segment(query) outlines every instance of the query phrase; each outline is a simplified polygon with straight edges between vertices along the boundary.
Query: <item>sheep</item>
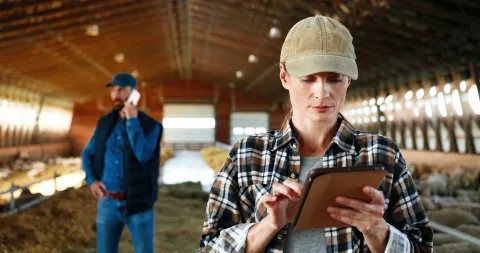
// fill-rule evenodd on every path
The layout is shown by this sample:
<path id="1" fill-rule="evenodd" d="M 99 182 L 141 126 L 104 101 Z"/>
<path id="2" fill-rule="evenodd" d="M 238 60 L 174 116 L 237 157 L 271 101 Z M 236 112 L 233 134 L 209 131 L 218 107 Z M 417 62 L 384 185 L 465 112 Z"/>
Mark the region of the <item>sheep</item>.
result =
<path id="1" fill-rule="evenodd" d="M 460 231 L 478 238 L 480 238 L 480 226 L 474 225 L 462 225 L 456 228 L 456 229 Z"/>
<path id="2" fill-rule="evenodd" d="M 428 212 L 427 215 L 431 220 L 435 221 L 450 227 L 455 228 L 461 225 L 467 224 L 468 225 L 480 225 L 479 219 L 469 212 L 456 208 L 446 208 L 441 210 Z"/>
<path id="3" fill-rule="evenodd" d="M 435 233 L 434 236 L 434 245 L 436 246 L 440 246 L 446 244 L 457 243 L 462 242 L 462 240 L 456 237 L 451 236 L 451 235 L 440 233 Z"/>
<path id="4" fill-rule="evenodd" d="M 466 242 L 460 242 L 458 243 L 452 243 L 444 244 L 438 247 L 434 247 L 434 252 L 439 253 L 447 253 L 456 252 L 469 253 L 473 253 L 478 252 L 478 248 L 471 244 Z"/>
<path id="5" fill-rule="evenodd" d="M 27 172 L 27 176 L 31 179 L 33 179 L 35 178 L 46 171 L 47 167 L 47 165 L 43 162 L 33 162 L 31 165 L 32 169 Z"/>
<path id="6" fill-rule="evenodd" d="M 8 177 L 12 172 L 10 169 L 11 168 L 4 167 L 0 167 L 0 180 L 1 180 Z"/>
<path id="7" fill-rule="evenodd" d="M 448 187 L 448 177 L 445 175 L 440 174 L 436 171 L 434 174 L 429 177 L 425 180 L 421 180 L 421 182 L 419 186 L 419 189 L 424 196 L 439 195 L 444 195 L 447 193 Z"/>

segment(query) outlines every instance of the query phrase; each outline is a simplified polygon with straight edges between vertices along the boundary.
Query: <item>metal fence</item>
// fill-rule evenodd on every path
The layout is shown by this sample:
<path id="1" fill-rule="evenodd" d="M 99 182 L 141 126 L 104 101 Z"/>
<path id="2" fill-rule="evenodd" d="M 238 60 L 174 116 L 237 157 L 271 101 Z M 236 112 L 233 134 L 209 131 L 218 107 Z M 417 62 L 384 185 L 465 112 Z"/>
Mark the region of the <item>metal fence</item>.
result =
<path id="1" fill-rule="evenodd" d="M 56 195 L 59 191 L 57 186 L 57 182 L 58 178 L 66 174 L 59 175 L 55 169 L 53 177 L 51 177 L 42 179 L 22 186 L 17 186 L 12 181 L 10 189 L 6 190 L 7 191 L 0 192 L 0 196 L 7 194 L 10 194 L 10 199 L 7 205 L 6 204 L 7 210 L 0 210 L 0 217 L 4 217 L 22 211 L 38 204 Z M 23 192 L 31 187 L 32 185 L 39 184 L 48 180 L 53 180 L 54 184 L 54 192 L 52 195 L 46 196 L 41 195 L 37 196 L 29 196 L 32 198 L 25 201 L 21 201 L 21 204 L 15 197 L 15 192 L 19 191 Z M 81 168 L 76 168 L 67 172 L 67 174 L 75 172 L 81 171 Z M 20 194 L 19 198 L 22 196 Z"/>

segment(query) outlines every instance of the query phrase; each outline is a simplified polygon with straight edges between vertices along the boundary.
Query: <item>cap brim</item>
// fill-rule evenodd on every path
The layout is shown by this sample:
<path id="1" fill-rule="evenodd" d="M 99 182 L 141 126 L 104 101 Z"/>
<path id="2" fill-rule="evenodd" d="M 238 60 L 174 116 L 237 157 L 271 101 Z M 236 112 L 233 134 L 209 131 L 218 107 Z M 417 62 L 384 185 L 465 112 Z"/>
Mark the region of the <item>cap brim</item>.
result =
<path id="1" fill-rule="evenodd" d="M 113 85 L 113 83 L 108 83 L 104 86 L 107 87 L 109 87 Z"/>
<path id="2" fill-rule="evenodd" d="M 332 55 L 313 55 L 309 56 L 303 57 L 296 59 L 290 59 L 285 62 L 286 69 L 290 75 L 297 78 L 314 74 L 324 72 L 330 72 L 342 74 L 347 76 L 354 80 L 358 80 L 358 71 L 356 63 L 354 59 L 342 56 Z"/>

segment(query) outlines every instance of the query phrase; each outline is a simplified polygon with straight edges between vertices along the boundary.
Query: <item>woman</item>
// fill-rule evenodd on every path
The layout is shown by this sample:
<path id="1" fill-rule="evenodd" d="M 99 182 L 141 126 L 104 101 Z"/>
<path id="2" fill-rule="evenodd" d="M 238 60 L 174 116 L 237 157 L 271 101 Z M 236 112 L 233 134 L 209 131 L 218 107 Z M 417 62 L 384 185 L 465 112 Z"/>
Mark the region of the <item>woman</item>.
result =
<path id="1" fill-rule="evenodd" d="M 332 18 L 316 16 L 301 20 L 290 30 L 282 47 L 280 65 L 280 77 L 283 87 L 288 90 L 291 103 L 291 112 L 283 130 L 244 138 L 234 145 L 223 167 L 217 176 L 210 193 L 199 252 L 427 252 L 433 252 L 432 231 L 412 179 L 399 149 L 394 142 L 377 134 L 356 131 L 339 112 L 344 103 L 348 86 L 358 75 L 351 34 L 342 24 Z M 388 172 L 379 189 L 364 187 L 363 192 L 373 200 L 367 203 L 340 196 L 336 198 L 337 202 L 352 209 L 327 207 L 331 217 L 351 225 L 343 228 L 314 229 L 295 233 L 290 223 L 307 174 L 312 168 L 370 165 L 382 165 Z"/>

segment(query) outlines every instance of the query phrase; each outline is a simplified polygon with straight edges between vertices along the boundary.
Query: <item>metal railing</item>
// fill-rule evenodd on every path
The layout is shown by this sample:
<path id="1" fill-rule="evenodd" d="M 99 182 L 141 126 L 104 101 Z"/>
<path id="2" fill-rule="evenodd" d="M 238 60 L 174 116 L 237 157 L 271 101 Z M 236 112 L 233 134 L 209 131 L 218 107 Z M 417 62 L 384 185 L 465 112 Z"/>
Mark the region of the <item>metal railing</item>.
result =
<path id="1" fill-rule="evenodd" d="M 10 196 L 10 200 L 7 205 L 8 205 L 7 211 L 0 210 L 0 217 L 4 217 L 24 210 L 34 206 L 56 195 L 59 191 L 57 185 L 57 178 L 73 172 L 81 171 L 81 167 L 77 167 L 77 168 L 70 170 L 66 173 L 59 174 L 55 169 L 53 176 L 36 181 L 22 186 L 18 186 L 11 182 L 11 188 L 5 191 L 0 192 L 0 196 L 7 194 L 11 195 Z M 33 195 L 32 199 L 21 204 L 17 204 L 17 198 L 15 198 L 15 191 L 21 191 L 19 198 L 21 198 L 24 191 L 27 190 L 33 185 L 41 183 L 48 180 L 53 180 L 54 184 L 54 193 L 48 196 L 40 195 L 36 197 Z"/>

